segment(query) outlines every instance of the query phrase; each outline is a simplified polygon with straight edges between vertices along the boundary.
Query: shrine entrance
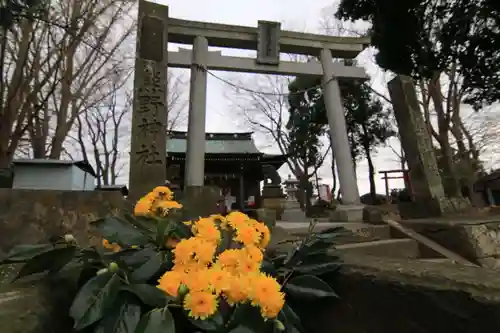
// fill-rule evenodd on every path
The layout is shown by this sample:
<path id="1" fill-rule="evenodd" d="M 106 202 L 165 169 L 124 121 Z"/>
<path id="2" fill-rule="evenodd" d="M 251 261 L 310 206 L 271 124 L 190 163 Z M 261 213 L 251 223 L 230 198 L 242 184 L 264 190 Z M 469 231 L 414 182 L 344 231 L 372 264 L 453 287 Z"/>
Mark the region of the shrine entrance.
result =
<path id="1" fill-rule="evenodd" d="M 191 69 L 185 178 L 184 185 L 188 187 L 202 187 L 205 183 L 205 135 L 207 76 L 210 70 L 215 70 L 295 76 L 308 75 L 322 77 L 324 96 L 333 149 L 336 159 L 343 204 L 359 212 L 359 194 L 347 135 L 345 118 L 338 80 L 365 80 L 367 76 L 363 68 L 348 66 L 333 59 L 353 59 L 370 43 L 369 37 L 338 37 L 281 30 L 279 22 L 259 21 L 258 28 L 191 21 L 169 18 L 167 6 L 141 0 L 139 5 L 134 87 L 134 109 L 133 113 L 129 187 L 132 198 L 137 198 L 166 180 L 166 123 L 167 67 Z M 208 50 L 209 46 L 257 51 L 257 59 L 227 56 Z M 320 60 L 303 63 L 283 61 L 279 58 L 281 53 L 306 55 L 315 57 Z M 168 42 L 193 45 L 193 50 L 168 51 Z"/>

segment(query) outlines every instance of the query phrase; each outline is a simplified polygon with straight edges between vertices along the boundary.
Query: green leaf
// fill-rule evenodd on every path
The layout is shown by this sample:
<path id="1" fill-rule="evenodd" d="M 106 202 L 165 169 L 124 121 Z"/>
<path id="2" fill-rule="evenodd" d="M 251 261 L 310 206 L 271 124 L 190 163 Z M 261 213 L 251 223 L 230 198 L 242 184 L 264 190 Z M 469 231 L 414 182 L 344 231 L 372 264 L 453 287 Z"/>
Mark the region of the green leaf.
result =
<path id="1" fill-rule="evenodd" d="M 294 271 L 302 274 L 317 275 L 321 275 L 325 273 L 334 271 L 338 270 L 341 266 L 342 265 L 338 262 L 322 262 L 324 263 L 312 264 L 302 264 L 294 268 Z"/>
<path id="2" fill-rule="evenodd" d="M 158 274 L 164 263 L 164 256 L 162 252 L 158 252 L 152 251 L 150 257 L 141 265 L 130 274 L 131 281 L 138 282 L 146 282 L 156 275 Z"/>
<path id="3" fill-rule="evenodd" d="M 189 317 L 190 322 L 197 327 L 203 330 L 208 331 L 215 331 L 219 330 L 223 326 L 224 322 L 222 315 L 218 312 L 211 317 L 210 317 L 204 320 L 196 319 Z"/>
<path id="4" fill-rule="evenodd" d="M 239 326 L 228 332 L 231 333 L 259 333 L 257 332 L 256 332 L 247 327 L 243 326 Z"/>
<path id="5" fill-rule="evenodd" d="M 162 218 L 158 220 L 158 223 L 156 237 L 156 243 L 159 247 L 163 247 L 165 243 L 165 234 L 170 230 L 169 226 L 170 222 L 168 218 Z"/>
<path id="6" fill-rule="evenodd" d="M 23 277 L 47 271 L 50 271 L 51 273 L 55 273 L 59 271 L 73 259 L 76 253 L 77 248 L 73 246 L 67 246 L 69 247 L 57 248 L 53 249 L 47 252 L 42 253 L 34 257 L 27 261 L 25 265 L 22 267 L 14 280 L 17 280 Z"/>
<path id="7" fill-rule="evenodd" d="M 180 239 L 188 238 L 192 236 L 193 235 L 190 226 L 187 225 L 182 222 L 181 219 L 176 219 L 172 218 L 171 220 L 173 225 L 173 235 Z"/>
<path id="8" fill-rule="evenodd" d="M 141 318 L 141 307 L 137 299 L 132 295 L 125 293 L 120 293 L 114 303 L 112 308 L 105 315 L 94 330 L 94 333 L 134 333 Z"/>
<path id="9" fill-rule="evenodd" d="M 312 299 L 325 298 L 338 298 L 338 296 L 333 290 L 326 282 L 319 278 L 315 276 L 311 275 L 302 275 L 290 279 L 288 283 L 284 287 L 284 289 L 287 294 L 292 297 Z"/>
<path id="10" fill-rule="evenodd" d="M 36 245 L 20 245 L 16 246 L 10 250 L 5 259 L 1 262 L 2 264 L 17 263 L 24 262 L 31 259 L 36 256 L 49 251 L 55 247 L 51 244 L 38 244 Z"/>
<path id="11" fill-rule="evenodd" d="M 113 216 L 111 216 L 98 220 L 92 223 L 98 230 L 103 237 L 112 243 L 116 243 L 122 246 L 129 246 L 133 245 L 142 246 L 149 242 L 149 238 L 145 235 L 137 228 L 133 226 L 125 221 Z"/>
<path id="12" fill-rule="evenodd" d="M 121 283 L 119 277 L 115 274 L 108 274 L 98 275 L 89 280 L 80 290 L 73 302 L 69 312 L 70 316 L 75 320 L 74 328 L 80 330 L 93 324 L 102 318 L 105 312 L 111 308 L 115 300 Z"/>
<path id="13" fill-rule="evenodd" d="M 261 271 L 268 274 L 275 276 L 276 274 L 276 269 L 275 265 L 271 262 L 267 260 L 263 260 L 261 266 Z"/>
<path id="14" fill-rule="evenodd" d="M 156 287 L 148 284 L 133 284 L 131 285 L 127 285 L 122 287 L 121 289 L 129 292 L 135 295 L 145 304 L 152 307 L 156 308 L 160 308 L 165 307 L 169 298 L 163 291 Z"/>
<path id="15" fill-rule="evenodd" d="M 234 311 L 229 322 L 230 322 L 230 328 L 236 328 L 240 326 L 246 327 L 250 329 L 255 332 L 265 332 L 267 327 L 266 323 L 262 317 L 259 308 L 252 306 L 248 304 L 239 304 Z"/>
<path id="16" fill-rule="evenodd" d="M 169 309 L 165 307 L 161 309 L 155 309 L 149 312 L 142 317 L 136 330 L 135 333 L 175 333 L 175 324 L 174 319 Z"/>
<path id="17" fill-rule="evenodd" d="M 153 255 L 157 253 L 154 249 L 148 247 L 141 249 L 127 249 L 123 251 L 108 254 L 111 259 L 121 261 L 126 264 L 127 267 L 131 270 L 135 269 L 145 264 Z"/>
<path id="18" fill-rule="evenodd" d="M 291 306 L 285 303 L 281 312 L 285 317 L 285 325 L 287 329 L 291 333 L 295 333 L 295 331 L 300 332 L 304 332 L 301 322 L 299 317 L 292 308 Z"/>
<path id="19" fill-rule="evenodd" d="M 143 231 L 151 236 L 154 236 L 156 228 L 157 222 L 155 218 L 148 217 L 144 216 L 135 216 L 129 213 L 125 213 L 124 216 L 125 220 L 137 228 Z"/>

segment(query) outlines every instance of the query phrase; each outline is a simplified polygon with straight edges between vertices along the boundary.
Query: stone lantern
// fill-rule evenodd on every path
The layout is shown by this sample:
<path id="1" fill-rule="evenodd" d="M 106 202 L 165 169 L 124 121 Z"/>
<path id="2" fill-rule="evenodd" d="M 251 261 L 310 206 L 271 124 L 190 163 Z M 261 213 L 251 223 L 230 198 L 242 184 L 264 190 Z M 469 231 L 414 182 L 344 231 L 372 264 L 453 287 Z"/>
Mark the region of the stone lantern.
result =
<path id="1" fill-rule="evenodd" d="M 283 184 L 285 187 L 287 195 L 287 199 L 285 202 L 285 207 L 282 218 L 283 222 L 308 222 L 304 212 L 301 210 L 300 205 L 297 199 L 297 194 L 299 190 L 299 181 L 295 179 L 292 179 L 292 175 L 288 175 L 288 179 L 283 182 Z"/>
<path id="2" fill-rule="evenodd" d="M 287 200 L 293 201 L 297 201 L 297 196 L 299 181 L 295 179 L 292 179 L 291 175 L 288 175 L 288 179 L 283 182 L 287 195 Z"/>

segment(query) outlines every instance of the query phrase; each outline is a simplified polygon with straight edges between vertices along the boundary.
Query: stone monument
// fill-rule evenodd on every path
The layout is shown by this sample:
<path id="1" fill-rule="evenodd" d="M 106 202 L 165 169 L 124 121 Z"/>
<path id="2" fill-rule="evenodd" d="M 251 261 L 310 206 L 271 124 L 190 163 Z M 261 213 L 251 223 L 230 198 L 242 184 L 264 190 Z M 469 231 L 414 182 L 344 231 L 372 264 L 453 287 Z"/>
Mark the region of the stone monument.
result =
<path id="1" fill-rule="evenodd" d="M 167 116 L 166 108 L 167 84 L 167 61 L 168 53 L 167 49 L 168 39 L 167 25 L 168 17 L 168 7 L 162 5 L 144 1 L 139 1 L 135 67 L 133 112 L 132 116 L 129 184 L 130 192 L 129 197 L 133 202 L 156 187 L 163 184 L 166 179 L 166 144 L 167 136 L 166 132 Z"/>
<path id="2" fill-rule="evenodd" d="M 282 217 L 282 221 L 289 222 L 307 222 L 308 220 L 304 212 L 301 208 L 297 197 L 297 193 L 299 189 L 299 181 L 291 177 L 291 175 L 288 175 L 288 179 L 283 182 L 287 195 L 287 197 L 285 201 L 284 210 Z"/>
<path id="3" fill-rule="evenodd" d="M 435 217 L 470 207 L 470 202 L 464 198 L 446 198 L 436 158 L 433 144 L 418 103 L 415 87 L 410 77 L 398 75 L 387 84 L 394 109 L 402 144 L 407 160 L 412 187 L 413 203 L 399 203 L 400 214 L 402 218 L 416 218 Z"/>

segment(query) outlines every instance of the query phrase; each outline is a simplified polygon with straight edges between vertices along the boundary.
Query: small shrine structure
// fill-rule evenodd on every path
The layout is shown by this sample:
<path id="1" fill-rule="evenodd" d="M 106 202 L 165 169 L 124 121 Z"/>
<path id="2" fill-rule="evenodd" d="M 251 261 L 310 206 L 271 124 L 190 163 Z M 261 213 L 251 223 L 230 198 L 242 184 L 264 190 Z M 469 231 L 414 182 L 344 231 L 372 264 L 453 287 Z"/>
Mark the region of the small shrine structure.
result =
<path id="1" fill-rule="evenodd" d="M 235 198 L 235 202 L 238 209 L 247 208 L 248 201 L 253 201 L 255 209 L 261 206 L 261 197 L 260 184 L 266 177 L 265 166 L 272 166 L 277 170 L 286 162 L 286 155 L 274 155 L 266 154 L 258 150 L 252 137 L 252 131 L 243 133 L 206 133 L 205 137 L 204 174 L 204 183 L 208 186 L 215 186 L 220 188 L 223 196 L 230 196 Z M 169 131 L 167 145 L 167 162 L 168 168 L 167 173 L 169 182 L 183 189 L 185 184 L 187 141 L 187 132 L 177 131 Z"/>

